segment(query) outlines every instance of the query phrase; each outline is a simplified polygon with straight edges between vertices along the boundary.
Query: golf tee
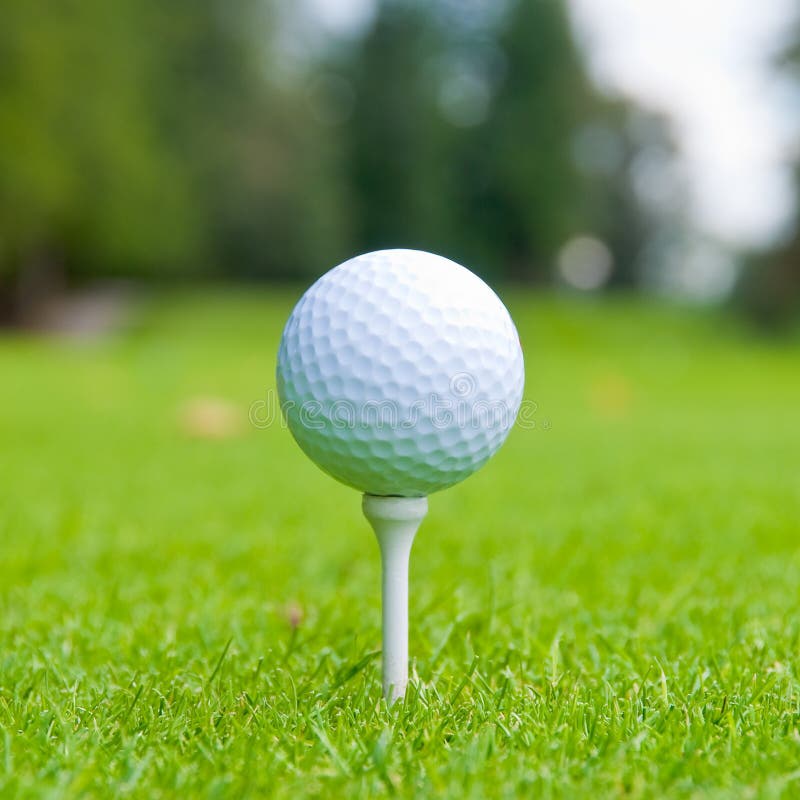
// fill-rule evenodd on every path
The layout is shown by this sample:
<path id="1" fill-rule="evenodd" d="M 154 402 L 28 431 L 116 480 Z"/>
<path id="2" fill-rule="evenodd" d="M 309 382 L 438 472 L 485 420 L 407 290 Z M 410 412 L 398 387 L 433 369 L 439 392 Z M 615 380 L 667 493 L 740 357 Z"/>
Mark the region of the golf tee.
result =
<path id="1" fill-rule="evenodd" d="M 404 695 L 408 679 L 408 589 L 409 557 L 415 535 L 428 509 L 427 498 L 384 497 L 364 494 L 362 506 L 364 514 L 375 532 L 381 552 L 382 576 L 383 684 L 384 695 L 390 704 Z"/>

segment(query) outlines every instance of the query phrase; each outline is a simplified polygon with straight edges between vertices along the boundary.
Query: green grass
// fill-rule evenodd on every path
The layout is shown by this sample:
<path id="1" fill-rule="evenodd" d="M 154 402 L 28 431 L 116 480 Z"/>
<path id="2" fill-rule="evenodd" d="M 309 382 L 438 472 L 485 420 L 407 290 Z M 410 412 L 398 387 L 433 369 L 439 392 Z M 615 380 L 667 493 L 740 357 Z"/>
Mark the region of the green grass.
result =
<path id="1" fill-rule="evenodd" d="M 359 496 L 315 470 L 279 424 L 260 430 L 246 424 L 248 407 L 272 389 L 276 341 L 295 294 L 182 295 L 151 304 L 137 329 L 107 342 L 79 345 L 12 336 L 0 344 L 0 797 L 96 797 L 423 796 L 450 797 L 796 797 L 800 791 L 800 407 L 800 345 L 762 343 L 725 318 L 621 301 L 594 304 L 509 295 L 527 354 L 527 396 L 537 403 L 535 429 L 516 431 L 481 474 L 433 498 L 412 555 L 412 685 L 405 703 L 388 709 L 380 698 L 378 549 L 360 511 Z M 186 402 L 203 395 L 234 403 L 243 424 L 239 433 L 218 439 L 189 437 L 180 423 Z"/>

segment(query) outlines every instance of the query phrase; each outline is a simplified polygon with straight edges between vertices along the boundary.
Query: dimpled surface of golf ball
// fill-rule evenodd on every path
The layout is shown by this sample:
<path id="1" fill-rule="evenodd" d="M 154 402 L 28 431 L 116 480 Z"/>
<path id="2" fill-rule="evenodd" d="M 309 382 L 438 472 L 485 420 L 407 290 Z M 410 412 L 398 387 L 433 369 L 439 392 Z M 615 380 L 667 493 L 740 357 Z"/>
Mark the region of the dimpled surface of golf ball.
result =
<path id="1" fill-rule="evenodd" d="M 521 403 L 524 379 L 523 357 L 517 332 L 506 308 L 494 292 L 472 272 L 443 257 L 415 250 L 385 250 L 354 257 L 325 274 L 300 298 L 285 327 L 278 354 L 277 383 L 282 412 L 297 443 L 316 464 L 336 479 L 361 491 L 376 495 L 423 496 L 457 483 L 479 469 L 500 447 L 514 422 Z"/>

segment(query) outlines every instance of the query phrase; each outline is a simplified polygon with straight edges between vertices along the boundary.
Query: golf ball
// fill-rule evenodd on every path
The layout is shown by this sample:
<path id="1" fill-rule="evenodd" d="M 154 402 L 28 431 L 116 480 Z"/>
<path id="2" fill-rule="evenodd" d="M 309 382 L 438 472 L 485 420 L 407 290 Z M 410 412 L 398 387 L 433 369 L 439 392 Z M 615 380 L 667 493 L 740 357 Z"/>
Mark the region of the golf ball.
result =
<path id="1" fill-rule="evenodd" d="M 516 418 L 523 392 L 524 366 L 519 339 L 510 315 L 496 294 L 476 275 L 451 260 L 425 252 L 399 249 L 373 252 L 350 259 L 322 276 L 300 299 L 285 326 L 278 353 L 277 384 L 282 412 L 298 445 L 319 467 L 341 482 L 372 495 L 423 496 L 461 481 L 482 466 L 500 448 Z"/>

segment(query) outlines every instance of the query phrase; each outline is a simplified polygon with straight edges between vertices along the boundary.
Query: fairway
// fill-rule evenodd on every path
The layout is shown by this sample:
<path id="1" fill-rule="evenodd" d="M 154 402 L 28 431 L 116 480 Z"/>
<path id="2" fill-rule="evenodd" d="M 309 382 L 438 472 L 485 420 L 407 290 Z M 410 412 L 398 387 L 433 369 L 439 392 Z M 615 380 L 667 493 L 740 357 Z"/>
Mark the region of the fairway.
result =
<path id="1" fill-rule="evenodd" d="M 765 341 L 721 313 L 692 311 L 622 297 L 586 302 L 509 290 L 501 293 L 518 326 L 526 361 L 527 421 L 480 473 L 430 500 L 430 511 L 415 541 L 411 564 L 411 683 L 406 701 L 387 710 L 380 684 L 380 569 L 377 544 L 360 511 L 360 496 L 314 468 L 275 417 L 274 374 L 278 338 L 300 289 L 204 292 L 160 296 L 144 302 L 132 328 L 107 340 L 78 343 L 13 334 L 0 340 L 0 797 L 455 797 L 796 797 L 800 792 L 800 529 L 800 341 Z"/>

